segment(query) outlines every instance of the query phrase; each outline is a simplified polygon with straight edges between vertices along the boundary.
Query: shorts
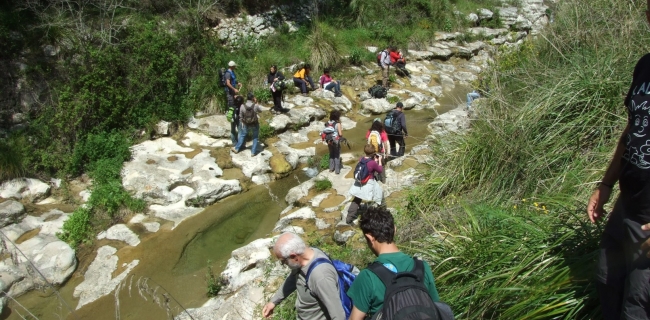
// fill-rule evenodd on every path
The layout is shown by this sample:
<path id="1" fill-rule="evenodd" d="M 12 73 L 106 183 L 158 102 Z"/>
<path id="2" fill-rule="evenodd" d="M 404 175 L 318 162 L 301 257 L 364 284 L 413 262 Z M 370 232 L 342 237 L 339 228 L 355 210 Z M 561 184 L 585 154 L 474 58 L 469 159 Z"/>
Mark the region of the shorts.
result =
<path id="1" fill-rule="evenodd" d="M 599 247 L 599 256 L 596 274 L 596 279 L 599 283 L 599 295 L 604 319 L 650 319 L 650 260 L 641 249 L 641 244 L 650 237 L 650 232 L 641 230 L 641 223 L 630 218 L 619 198 L 606 224 Z"/>

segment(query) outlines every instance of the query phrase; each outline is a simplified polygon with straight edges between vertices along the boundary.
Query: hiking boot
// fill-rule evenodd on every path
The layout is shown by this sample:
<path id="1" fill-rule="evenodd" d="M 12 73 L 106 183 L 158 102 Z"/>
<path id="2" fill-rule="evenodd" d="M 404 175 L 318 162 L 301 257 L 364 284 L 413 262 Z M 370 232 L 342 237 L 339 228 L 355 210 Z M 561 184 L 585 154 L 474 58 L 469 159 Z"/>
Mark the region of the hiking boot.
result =
<path id="1" fill-rule="evenodd" d="M 239 153 L 238 152 L 233 146 L 231 149 L 231 153 L 232 152 L 235 154 Z"/>
<path id="2" fill-rule="evenodd" d="M 342 93 L 337 93 L 336 92 L 335 97 L 341 97 L 342 95 Z"/>
<path id="3" fill-rule="evenodd" d="M 308 93 L 302 93 L 303 96 L 307 97 L 308 95 Z"/>

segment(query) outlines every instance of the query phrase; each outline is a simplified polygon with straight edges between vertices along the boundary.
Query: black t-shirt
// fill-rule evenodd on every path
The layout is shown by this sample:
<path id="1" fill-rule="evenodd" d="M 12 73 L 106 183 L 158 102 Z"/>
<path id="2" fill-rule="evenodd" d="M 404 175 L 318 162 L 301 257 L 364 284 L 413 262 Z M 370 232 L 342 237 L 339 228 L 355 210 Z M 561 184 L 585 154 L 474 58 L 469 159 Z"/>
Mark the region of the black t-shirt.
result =
<path id="1" fill-rule="evenodd" d="M 625 152 L 622 158 L 619 182 L 623 204 L 629 217 L 641 223 L 650 223 L 650 92 L 650 54 L 646 54 L 638 61 L 633 74 L 633 80 L 624 103 L 627 108 L 630 127 L 629 131 L 624 141 L 625 145 Z"/>

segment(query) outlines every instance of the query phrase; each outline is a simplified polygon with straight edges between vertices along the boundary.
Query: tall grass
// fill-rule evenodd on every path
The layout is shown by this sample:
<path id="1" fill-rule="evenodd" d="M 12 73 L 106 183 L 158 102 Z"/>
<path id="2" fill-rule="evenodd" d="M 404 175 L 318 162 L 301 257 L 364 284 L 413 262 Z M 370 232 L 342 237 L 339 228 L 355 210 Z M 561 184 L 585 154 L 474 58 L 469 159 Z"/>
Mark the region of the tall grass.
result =
<path id="1" fill-rule="evenodd" d="M 645 2 L 609 0 L 569 0 L 556 4 L 555 20 L 543 33 L 516 49 L 501 49 L 494 63 L 482 78 L 488 88 L 469 132 L 464 135 L 444 137 L 432 144 L 433 156 L 427 181 L 410 192 L 398 218 L 402 241 L 409 244 L 410 250 L 422 253 L 432 261 L 441 297 L 451 305 L 460 319 L 601 319 L 592 283 L 600 230 L 587 222 L 585 211 L 586 199 L 605 170 L 627 119 L 623 99 L 628 90 L 636 61 L 648 51 L 650 37 L 643 13 Z"/>
<path id="2" fill-rule="evenodd" d="M 506 210 L 483 205 L 456 206 L 449 210 L 444 222 L 430 216 L 423 219 L 425 225 L 429 225 L 427 238 L 414 243 L 408 250 L 416 252 L 434 262 L 432 269 L 441 298 L 451 305 L 458 319 L 593 319 L 597 314 L 595 291 L 593 286 L 589 284 L 598 238 L 597 228 L 582 219 L 582 208 L 569 209 L 556 207 L 545 210 L 532 205 Z"/>
<path id="3" fill-rule="evenodd" d="M 487 74 L 485 81 L 490 87 L 489 98 L 480 110 L 480 115 L 472 124 L 472 130 L 467 136 L 445 139 L 434 146 L 437 156 L 433 164 L 430 183 L 436 184 L 431 189 L 435 196 L 479 189 L 481 194 L 493 200 L 531 194 L 564 195 L 579 199 L 593 187 L 593 183 L 600 178 L 617 140 L 626 123 L 625 109 L 622 102 L 631 81 L 631 75 L 635 62 L 647 51 L 649 40 L 646 26 L 638 13 L 641 9 L 640 3 L 605 0 L 590 1 L 574 0 L 559 4 L 557 19 L 538 39 L 513 51 L 501 53 L 491 73 Z"/>

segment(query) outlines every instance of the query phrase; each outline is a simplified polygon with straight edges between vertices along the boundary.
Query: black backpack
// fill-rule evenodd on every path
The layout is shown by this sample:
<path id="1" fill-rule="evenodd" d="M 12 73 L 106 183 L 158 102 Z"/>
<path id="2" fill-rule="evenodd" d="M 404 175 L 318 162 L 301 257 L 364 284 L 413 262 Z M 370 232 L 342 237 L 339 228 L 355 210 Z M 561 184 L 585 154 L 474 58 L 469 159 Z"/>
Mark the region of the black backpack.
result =
<path id="1" fill-rule="evenodd" d="M 219 86 L 223 88 L 227 88 L 226 81 L 227 79 L 225 74 L 230 72 L 229 69 L 224 68 L 220 68 L 222 69 L 219 69 Z M 232 75 L 229 76 L 232 77 Z"/>
<path id="2" fill-rule="evenodd" d="M 375 85 L 368 89 L 368 93 L 374 98 L 385 98 L 387 94 L 387 89 L 383 87 L 380 85 Z"/>
<path id="3" fill-rule="evenodd" d="M 401 123 L 398 119 L 399 112 L 392 110 L 387 113 L 387 114 L 384 121 L 384 125 L 385 129 L 388 134 L 400 134 L 402 130 Z"/>
<path id="4" fill-rule="evenodd" d="M 427 289 L 424 283 L 424 266 L 422 261 L 414 257 L 414 266 L 412 270 L 403 272 L 394 273 L 378 262 L 373 263 L 367 268 L 372 272 L 376 274 L 386 287 L 386 291 L 382 308 L 371 319 L 380 320 L 407 319 L 450 320 L 454 320 L 453 312 L 447 304 L 440 302 L 434 302 L 431 298 Z"/>
<path id="5" fill-rule="evenodd" d="M 243 117 L 239 120 L 244 124 L 249 125 L 253 125 L 258 123 L 258 120 L 257 115 L 255 109 L 255 104 L 251 102 L 252 103 L 249 103 L 248 100 L 244 106 L 242 106 L 244 109 Z"/>

